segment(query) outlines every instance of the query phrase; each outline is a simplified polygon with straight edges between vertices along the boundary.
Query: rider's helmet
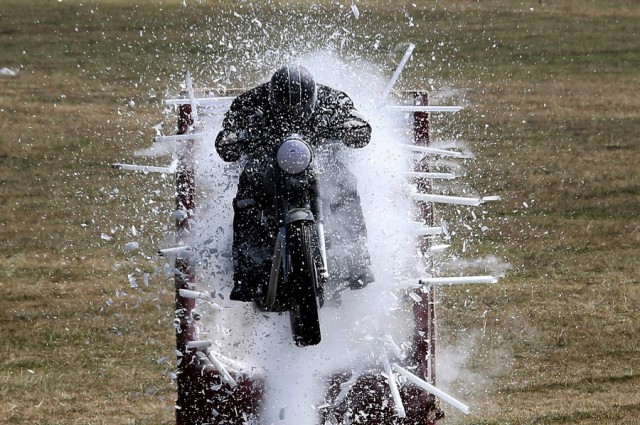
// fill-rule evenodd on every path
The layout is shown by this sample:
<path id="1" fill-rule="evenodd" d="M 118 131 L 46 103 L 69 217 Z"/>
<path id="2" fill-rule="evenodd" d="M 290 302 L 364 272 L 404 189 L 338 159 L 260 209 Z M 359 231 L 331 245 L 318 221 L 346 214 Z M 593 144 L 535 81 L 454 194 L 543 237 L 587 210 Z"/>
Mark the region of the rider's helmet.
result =
<path id="1" fill-rule="evenodd" d="M 315 108 L 317 97 L 317 89 L 316 84 L 312 75 L 307 69 L 299 65 L 291 64 L 287 64 L 276 71 L 273 75 L 269 83 L 269 104 L 276 117 L 290 123 L 299 123 L 308 120 Z"/>

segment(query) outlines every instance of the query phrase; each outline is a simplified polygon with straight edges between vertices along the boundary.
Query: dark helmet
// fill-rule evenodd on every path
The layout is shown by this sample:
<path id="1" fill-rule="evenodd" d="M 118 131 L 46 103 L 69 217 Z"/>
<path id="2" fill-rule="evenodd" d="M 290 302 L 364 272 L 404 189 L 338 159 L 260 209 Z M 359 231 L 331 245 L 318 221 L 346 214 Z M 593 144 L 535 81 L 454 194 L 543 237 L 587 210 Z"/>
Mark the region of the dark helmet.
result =
<path id="1" fill-rule="evenodd" d="M 317 98 L 317 88 L 313 77 L 307 69 L 301 66 L 292 64 L 287 64 L 276 71 L 273 75 L 269 83 L 269 104 L 275 116 L 291 123 L 305 121 L 310 117 L 314 110 Z"/>

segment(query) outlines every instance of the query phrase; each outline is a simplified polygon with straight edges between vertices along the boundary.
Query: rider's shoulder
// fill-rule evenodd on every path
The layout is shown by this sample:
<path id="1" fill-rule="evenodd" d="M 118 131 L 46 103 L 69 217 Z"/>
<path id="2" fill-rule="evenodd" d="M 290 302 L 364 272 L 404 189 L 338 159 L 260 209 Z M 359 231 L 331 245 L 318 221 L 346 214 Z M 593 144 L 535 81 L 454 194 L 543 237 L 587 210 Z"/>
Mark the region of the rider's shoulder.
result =
<path id="1" fill-rule="evenodd" d="M 244 110 L 260 108 L 262 104 L 268 101 L 268 83 L 264 83 L 246 91 L 236 97 L 233 101 L 230 109 L 235 110 Z"/>

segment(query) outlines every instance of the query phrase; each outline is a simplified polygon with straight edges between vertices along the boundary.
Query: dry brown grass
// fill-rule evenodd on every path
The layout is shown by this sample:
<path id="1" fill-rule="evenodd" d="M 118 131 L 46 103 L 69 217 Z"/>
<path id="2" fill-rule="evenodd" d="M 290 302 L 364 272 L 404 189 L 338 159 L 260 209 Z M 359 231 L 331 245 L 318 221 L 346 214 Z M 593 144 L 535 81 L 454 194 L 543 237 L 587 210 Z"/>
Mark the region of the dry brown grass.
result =
<path id="1" fill-rule="evenodd" d="M 419 45 L 402 83 L 408 87 L 423 84 L 422 74 L 436 78 L 436 84 L 467 88 L 470 107 L 452 119 L 435 120 L 433 127 L 464 134 L 478 156 L 468 167 L 468 179 L 483 179 L 479 191 L 503 195 L 502 203 L 487 205 L 480 221 L 491 229 L 475 237 L 461 227 L 454 248 L 461 253 L 460 239 L 472 236 L 468 257 L 496 255 L 513 266 L 498 286 L 470 289 L 450 288 L 442 290 L 441 347 L 463 354 L 459 368 L 468 379 L 456 382 L 456 389 L 476 407 L 476 414 L 463 417 L 450 410 L 450 423 L 504 424 L 613 422 L 632 425 L 640 415 L 640 345 L 638 340 L 640 293 L 640 180 L 640 111 L 638 107 L 640 7 L 635 1 L 436 2 L 416 5 L 391 0 L 357 2 L 363 17 L 357 22 L 345 17 L 335 18 L 353 31 L 356 43 L 382 33 L 381 51 L 392 50 L 397 42 L 411 41 Z M 172 184 L 154 177 L 116 173 L 107 167 L 112 161 L 131 160 L 132 151 L 147 146 L 153 125 L 162 120 L 158 100 L 168 88 L 176 89 L 182 67 L 190 63 L 199 81 L 211 82 L 214 67 L 207 59 L 216 55 L 240 64 L 235 52 L 206 48 L 214 24 L 234 19 L 232 11 L 291 24 L 285 13 L 276 18 L 259 5 L 193 4 L 186 10 L 179 1 L 149 2 L 96 1 L 86 5 L 73 1 L 55 2 L 6 0 L 0 3 L 0 66 L 20 67 L 18 77 L 0 77 L 0 239 L 0 360 L 0 422 L 39 424 L 98 423 L 172 423 L 175 389 L 168 376 L 173 369 L 172 286 L 160 273 L 152 274 L 150 285 L 134 290 L 127 287 L 127 273 L 154 272 L 159 262 L 146 258 L 171 224 L 165 213 L 171 208 Z M 133 254 L 122 251 L 132 225 L 138 228 L 142 251 Z M 322 22 L 335 11 L 335 4 L 327 1 L 312 13 L 312 22 Z M 365 50 L 362 54 L 392 67 L 396 58 Z M 471 212 L 441 209 L 443 214 L 472 221 Z M 233 34 L 233 28 L 216 26 L 217 34 Z M 305 2 L 294 1 L 289 12 L 304 8 Z M 101 240 L 101 233 L 112 234 L 112 241 Z M 409 27 L 405 11 L 417 25 Z M 139 205 L 140 198 L 155 204 Z M 251 79 L 256 69 L 246 67 Z"/>

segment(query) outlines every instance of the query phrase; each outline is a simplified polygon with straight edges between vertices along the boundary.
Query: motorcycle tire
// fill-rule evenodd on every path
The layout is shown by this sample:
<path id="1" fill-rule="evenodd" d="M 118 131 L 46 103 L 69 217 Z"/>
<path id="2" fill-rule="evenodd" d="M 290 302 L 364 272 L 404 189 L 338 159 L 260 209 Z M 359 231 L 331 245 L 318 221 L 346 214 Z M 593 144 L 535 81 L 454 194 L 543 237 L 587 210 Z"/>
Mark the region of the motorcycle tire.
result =
<path id="1" fill-rule="evenodd" d="M 321 336 L 319 318 L 319 308 L 317 292 L 318 284 L 318 276 L 313 246 L 313 234 L 315 230 L 313 224 L 309 222 L 293 222 L 288 225 L 287 234 L 287 244 L 290 261 L 289 279 L 293 297 L 293 305 L 290 311 L 291 326 L 294 341 L 296 345 L 302 347 L 320 344 Z"/>

